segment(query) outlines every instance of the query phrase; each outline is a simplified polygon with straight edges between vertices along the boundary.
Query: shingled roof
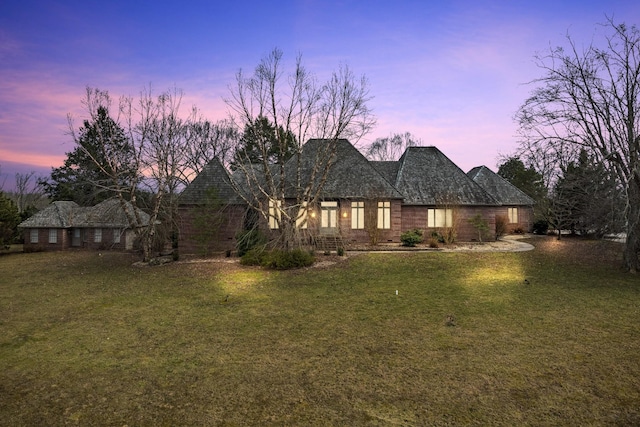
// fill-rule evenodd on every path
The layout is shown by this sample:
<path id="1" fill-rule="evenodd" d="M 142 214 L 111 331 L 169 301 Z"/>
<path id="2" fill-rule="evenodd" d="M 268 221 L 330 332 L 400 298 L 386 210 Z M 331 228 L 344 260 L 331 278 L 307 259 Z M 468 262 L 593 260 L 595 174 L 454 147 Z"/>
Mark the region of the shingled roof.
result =
<path id="1" fill-rule="evenodd" d="M 336 143 L 335 151 L 326 181 L 320 193 L 320 198 L 377 198 L 402 199 L 402 194 L 374 168 L 372 164 L 346 139 L 340 139 L 336 141 L 329 141 L 321 139 L 311 139 L 303 147 L 301 155 L 301 181 L 303 185 L 309 182 L 313 167 L 317 160 L 323 158 L 325 144 Z M 289 183 L 295 183 L 297 167 L 297 155 L 290 158 L 285 167 L 286 178 Z M 295 192 L 291 186 L 287 190 L 287 197 L 295 197 Z M 316 177 L 316 186 L 319 182 L 319 177 Z"/>
<path id="2" fill-rule="evenodd" d="M 23 228 L 68 228 L 72 226 L 73 218 L 77 211 L 81 209 L 79 205 L 72 201 L 55 201 L 45 208 L 35 214 L 21 223 L 20 223 L 18 227 Z"/>
<path id="3" fill-rule="evenodd" d="M 535 202 L 532 198 L 505 179 L 492 171 L 485 166 L 479 166 L 470 170 L 467 174 L 471 179 L 477 183 L 496 199 L 500 201 L 504 205 L 519 205 L 532 206 Z"/>
<path id="4" fill-rule="evenodd" d="M 231 204 L 239 202 L 239 198 L 235 192 L 226 169 L 218 159 L 214 157 L 203 169 L 185 189 L 179 196 L 179 203 L 188 205 L 191 204 L 201 204 L 206 199 L 207 193 L 210 188 L 215 188 L 219 199 L 224 203 Z"/>
<path id="5" fill-rule="evenodd" d="M 413 146 L 407 148 L 399 161 L 400 165 L 397 176 L 395 186 L 404 196 L 404 203 L 410 205 L 440 205 L 444 203 L 450 203 L 462 205 L 493 206 L 501 204 L 470 178 L 457 166 L 440 151 L 435 147 L 419 147 Z"/>
<path id="6" fill-rule="evenodd" d="M 129 222 L 124 210 L 122 208 L 118 199 L 113 198 L 102 202 L 92 207 L 81 207 L 74 202 L 70 201 L 56 201 L 44 209 L 38 212 L 18 225 L 22 228 L 129 228 Z M 147 226 L 151 217 L 148 214 L 138 209 L 138 214 L 141 221 L 141 226 Z M 129 212 L 133 212 L 133 206 L 128 202 L 125 203 L 126 208 Z"/>

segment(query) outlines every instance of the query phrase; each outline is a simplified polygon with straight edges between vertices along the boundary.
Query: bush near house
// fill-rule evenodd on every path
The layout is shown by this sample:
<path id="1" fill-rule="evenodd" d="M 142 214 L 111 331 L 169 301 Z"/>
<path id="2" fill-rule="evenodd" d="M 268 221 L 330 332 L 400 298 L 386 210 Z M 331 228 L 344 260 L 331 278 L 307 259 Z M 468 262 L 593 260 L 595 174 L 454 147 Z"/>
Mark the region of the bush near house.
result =
<path id="1" fill-rule="evenodd" d="M 400 238 L 401 240 L 402 246 L 410 247 L 414 247 L 418 244 L 423 242 L 423 234 L 422 230 L 418 229 L 413 229 L 402 233 Z"/>

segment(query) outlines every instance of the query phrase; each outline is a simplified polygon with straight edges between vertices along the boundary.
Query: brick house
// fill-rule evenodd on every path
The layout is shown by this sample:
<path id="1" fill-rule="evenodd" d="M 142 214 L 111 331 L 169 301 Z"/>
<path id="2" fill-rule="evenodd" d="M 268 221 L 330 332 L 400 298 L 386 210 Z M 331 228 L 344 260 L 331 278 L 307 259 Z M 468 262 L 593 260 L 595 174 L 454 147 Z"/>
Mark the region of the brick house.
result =
<path id="1" fill-rule="evenodd" d="M 56 201 L 23 222 L 18 226 L 23 232 L 25 251 L 43 250 L 63 250 L 71 248 L 130 250 L 134 248 L 135 232 L 130 226 L 119 200 L 114 198 L 102 202 L 92 207 L 82 207 L 71 201 Z M 138 214 L 142 222 L 141 226 L 147 226 L 150 218 L 148 214 L 138 210 Z M 127 202 L 126 209 L 133 209 L 132 205 Z"/>
<path id="2" fill-rule="evenodd" d="M 378 242 L 399 242 L 402 232 L 417 228 L 428 234 L 454 231 L 458 241 L 472 241 L 478 238 L 477 232 L 468 220 L 478 214 L 486 221 L 490 231 L 487 239 L 495 238 L 495 218 L 509 209 L 481 185 L 484 181 L 477 182 L 459 168 L 435 147 L 409 147 L 398 161 L 381 162 L 369 161 L 346 139 L 336 141 L 335 151 L 327 177 L 320 189 L 317 203 L 313 206 L 305 206 L 298 223 L 314 244 L 330 238 L 337 239 L 344 245 Z M 214 158 L 182 193 L 179 200 L 180 233 L 179 246 L 183 253 L 195 252 L 198 247 L 209 250 L 234 250 L 236 243 L 236 235 L 255 217 L 238 194 L 251 183 L 236 170 L 232 176 L 218 160 Z M 285 179 L 287 183 L 296 182 L 297 164 L 301 164 L 301 183 L 310 182 L 313 166 L 323 154 L 322 148 L 326 141 L 313 139 L 304 144 L 300 158 L 294 155 L 285 165 Z M 259 219 L 259 226 L 267 235 L 278 233 L 277 213 L 280 205 L 290 206 L 295 203 L 296 195 L 293 188 L 285 187 L 285 202 L 269 202 L 271 217 Z M 217 205 L 215 218 L 207 207 L 207 194 L 213 195 Z M 207 223 L 215 224 L 207 235 L 204 231 Z M 245 197 L 251 197 L 249 192 L 245 192 Z"/>
<path id="3" fill-rule="evenodd" d="M 507 226 L 507 232 L 513 232 L 517 230 L 530 231 L 534 223 L 533 208 L 535 202 L 532 198 L 505 179 L 495 173 L 485 166 L 478 166 L 468 172 L 468 176 L 482 187 L 488 193 L 501 202 L 501 205 L 495 215 L 506 218 Z"/>

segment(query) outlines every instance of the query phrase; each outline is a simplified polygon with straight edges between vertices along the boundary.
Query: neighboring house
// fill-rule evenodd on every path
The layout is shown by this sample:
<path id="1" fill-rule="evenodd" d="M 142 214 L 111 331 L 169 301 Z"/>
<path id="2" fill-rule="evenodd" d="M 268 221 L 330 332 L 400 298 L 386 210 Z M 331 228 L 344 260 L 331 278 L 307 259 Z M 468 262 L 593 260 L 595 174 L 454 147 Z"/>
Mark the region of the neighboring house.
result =
<path id="1" fill-rule="evenodd" d="M 134 246 L 135 231 L 129 226 L 129 222 L 119 200 L 113 198 L 92 207 L 82 207 L 71 201 L 56 201 L 23 222 L 18 227 L 23 230 L 25 251 L 41 250 L 61 250 L 72 248 L 131 250 Z M 142 227 L 148 226 L 150 216 L 138 209 L 138 213 Z M 128 201 L 125 208 L 132 214 L 133 208 Z"/>
<path id="2" fill-rule="evenodd" d="M 336 154 L 315 206 L 306 207 L 305 219 L 299 225 L 315 242 L 334 237 L 344 245 L 377 242 L 399 242 L 403 232 L 417 228 L 423 230 L 427 235 L 455 230 L 457 241 L 474 241 L 479 236 L 468 219 L 479 214 L 490 228 L 488 239 L 495 238 L 495 217 L 507 209 L 500 200 L 467 175 L 435 147 L 409 147 L 398 161 L 378 162 L 367 160 L 348 140 L 337 140 Z M 214 158 L 179 197 L 180 231 L 179 246 L 182 252 L 194 252 L 198 247 L 210 250 L 231 250 L 235 248 L 237 234 L 255 219 L 255 213 L 252 214 L 234 189 L 252 185 L 243 181 L 239 172 L 231 176 L 218 160 Z M 285 178 L 288 183 L 295 182 L 298 159 L 301 165 L 301 183 L 308 183 L 315 159 L 322 155 L 323 140 L 309 140 L 304 146 L 299 160 L 295 155 L 285 164 Z M 268 233 L 278 233 L 275 204 L 272 217 L 259 220 L 260 227 Z M 294 204 L 295 196 L 294 188 L 286 187 L 284 200 L 276 203 Z M 207 197 L 215 201 L 217 217 L 207 207 Z M 214 225 L 208 234 L 206 226 L 208 215 L 212 217 L 208 223 Z"/>
<path id="3" fill-rule="evenodd" d="M 497 214 L 506 218 L 508 227 L 507 231 L 512 232 L 515 230 L 530 231 L 534 221 L 533 207 L 535 202 L 532 198 L 505 179 L 492 171 L 485 166 L 479 166 L 474 168 L 468 172 L 468 176 L 477 183 L 496 199 L 500 201 L 501 206 Z"/>

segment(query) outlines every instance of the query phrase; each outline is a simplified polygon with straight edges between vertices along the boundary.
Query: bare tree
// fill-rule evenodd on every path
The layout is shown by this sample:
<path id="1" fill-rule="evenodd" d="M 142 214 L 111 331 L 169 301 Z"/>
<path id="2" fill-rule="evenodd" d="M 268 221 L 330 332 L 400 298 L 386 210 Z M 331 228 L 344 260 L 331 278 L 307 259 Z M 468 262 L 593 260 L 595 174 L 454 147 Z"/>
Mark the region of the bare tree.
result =
<path id="1" fill-rule="evenodd" d="M 19 213 L 23 212 L 30 206 L 36 206 L 43 197 L 43 194 L 38 190 L 38 186 L 35 177 L 35 172 L 32 171 L 27 173 L 15 173 L 15 180 L 16 189 L 15 194 L 15 200 Z"/>
<path id="2" fill-rule="evenodd" d="M 616 24 L 610 18 L 605 25 L 612 33 L 605 38 L 604 48 L 593 44 L 581 50 L 574 40 L 568 35 L 568 49 L 552 48 L 546 55 L 536 55 L 538 65 L 546 75 L 532 82 L 537 86 L 516 114 L 523 137 L 522 143 L 523 153 L 533 153 L 546 161 L 551 169 L 559 170 L 557 159 L 575 159 L 580 149 L 584 149 L 607 170 L 614 174 L 624 187 L 626 203 L 625 213 L 627 238 L 624 253 L 625 267 L 634 274 L 640 267 L 638 255 L 640 248 L 640 32 L 635 26 L 629 27 L 624 24 Z"/>
<path id="3" fill-rule="evenodd" d="M 260 154 L 260 163 L 252 164 L 249 157 L 236 159 L 237 166 L 232 180 L 237 192 L 251 208 L 255 210 L 279 230 L 278 247 L 289 248 L 299 245 L 301 235 L 300 218 L 306 218 L 305 210 L 315 204 L 335 158 L 337 140 L 343 137 L 356 142 L 371 129 L 375 122 L 367 105 L 369 98 L 368 83 L 365 77 L 356 78 L 347 66 L 342 66 L 322 85 L 303 65 L 301 56 L 297 57 L 293 70 L 290 74 L 283 76 L 282 51 L 275 49 L 262 59 L 252 75 L 247 76 L 241 71 L 237 72 L 235 86 L 230 88 L 230 97 L 227 102 L 232 112 L 232 120 L 241 128 L 259 128 L 258 121 L 266 119 L 277 131 L 275 141 L 270 137 L 262 137 L 256 132 L 255 148 Z M 323 140 L 314 146 L 313 160 L 307 164 L 301 155 L 304 143 L 311 138 Z M 287 163 L 290 173 L 285 172 L 285 161 L 291 153 L 291 135 L 295 137 L 294 146 L 296 152 Z M 285 205 L 285 196 L 291 201 Z"/>
<path id="4" fill-rule="evenodd" d="M 380 161 L 391 161 L 398 160 L 408 146 L 418 146 L 422 145 L 422 140 L 415 138 L 411 133 L 407 132 L 403 134 L 394 134 L 388 137 L 378 138 L 372 142 L 366 150 L 365 155 L 369 160 Z"/>
<path id="5" fill-rule="evenodd" d="M 230 165 L 233 155 L 235 147 L 239 139 L 239 134 L 238 130 L 232 122 L 224 119 L 214 123 L 200 116 L 198 110 L 194 109 L 185 130 L 187 139 L 185 172 L 187 175 L 185 178 L 186 182 L 191 181 L 191 177 L 200 173 L 206 164 L 215 158 L 219 159 L 221 163 L 227 167 Z"/>

